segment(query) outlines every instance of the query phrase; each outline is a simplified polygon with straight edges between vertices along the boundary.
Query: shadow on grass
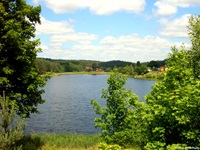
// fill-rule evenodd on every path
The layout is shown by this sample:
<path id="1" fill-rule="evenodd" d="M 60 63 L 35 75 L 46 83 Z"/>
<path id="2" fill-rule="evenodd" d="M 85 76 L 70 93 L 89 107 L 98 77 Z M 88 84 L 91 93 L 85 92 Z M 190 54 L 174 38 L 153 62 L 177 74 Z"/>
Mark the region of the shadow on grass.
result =
<path id="1" fill-rule="evenodd" d="M 21 139 L 21 140 L 17 142 L 17 145 L 21 145 L 23 150 L 38 150 L 42 148 L 42 146 L 46 143 L 44 143 L 39 135 L 27 135 L 25 136 Z"/>

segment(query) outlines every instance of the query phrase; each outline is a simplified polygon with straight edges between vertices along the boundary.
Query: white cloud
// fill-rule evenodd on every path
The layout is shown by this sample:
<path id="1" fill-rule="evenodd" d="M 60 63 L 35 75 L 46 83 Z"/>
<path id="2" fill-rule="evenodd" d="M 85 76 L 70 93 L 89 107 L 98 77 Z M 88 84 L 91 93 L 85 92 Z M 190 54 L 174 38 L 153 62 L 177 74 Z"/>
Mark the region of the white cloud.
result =
<path id="1" fill-rule="evenodd" d="M 154 4 L 157 8 L 156 12 L 155 10 L 155 15 L 158 16 L 168 16 L 176 13 L 177 11 L 177 7 L 170 4 L 158 1 Z"/>
<path id="2" fill-rule="evenodd" d="M 72 1 L 66 0 L 40 0 L 45 2 L 46 6 L 53 10 L 56 13 L 71 13 L 81 9 L 88 9 L 92 12 L 99 15 L 111 14 L 118 11 L 124 11 L 128 12 L 139 13 L 143 11 L 146 4 L 145 0 L 114 0 L 110 1 L 104 0 L 70 0 Z M 34 0 L 34 1 L 38 1 L 39 0 Z"/>
<path id="3" fill-rule="evenodd" d="M 69 23 L 72 21 L 66 22 L 67 21 L 56 22 L 50 21 L 41 16 L 41 24 L 37 24 L 36 27 L 36 32 L 37 36 L 39 34 L 62 34 L 75 32 L 74 31 L 72 24 Z"/>
<path id="4" fill-rule="evenodd" d="M 100 39 L 98 35 L 87 33 L 76 32 L 73 27 L 73 25 L 70 21 L 66 22 L 56 22 L 50 21 L 42 17 L 42 27 L 37 26 L 36 31 L 37 29 L 38 36 L 44 36 L 49 38 L 42 38 L 42 43 L 41 47 L 43 50 L 43 52 L 38 54 L 39 57 L 43 57 L 61 59 L 78 59 L 99 60 L 103 61 L 114 60 L 122 60 L 135 62 L 139 60 L 140 61 L 161 60 L 166 58 L 171 46 L 176 44 L 158 36 L 148 36 L 142 37 L 136 34 L 132 34 L 123 36 L 116 37 L 112 36 L 107 36 Z M 166 20 L 160 22 L 164 22 L 171 23 Z M 172 29 L 166 27 L 166 29 Z"/>
<path id="5" fill-rule="evenodd" d="M 166 58 L 171 46 L 175 44 L 157 36 L 149 36 L 141 37 L 137 35 L 126 35 L 128 36 L 123 36 L 115 37 L 109 36 L 105 37 L 99 41 L 99 44 L 93 44 L 92 42 L 88 43 L 84 43 L 77 42 L 67 48 L 59 47 L 55 47 L 53 42 L 51 46 L 48 50 L 45 50 L 45 57 L 57 58 L 66 59 L 80 59 L 99 60 L 103 61 L 114 60 L 122 60 L 135 62 L 139 60 L 140 61 L 161 60 Z"/>
<path id="6" fill-rule="evenodd" d="M 153 46 L 155 48 L 157 47 L 158 49 L 161 45 L 161 48 L 166 47 L 164 48 L 169 48 L 170 44 L 168 41 L 157 36 L 149 36 L 141 37 L 137 35 L 128 35 L 126 36 L 121 36 L 117 38 L 115 38 L 111 36 L 105 37 L 105 38 L 101 40 L 101 44 L 108 46 L 111 45 L 123 45 L 127 47 L 129 47 L 130 46 L 135 48 L 136 49 L 141 50 L 141 47 L 148 47 Z"/>
<path id="7" fill-rule="evenodd" d="M 41 25 L 37 24 L 36 27 L 36 35 L 47 35 L 50 43 L 50 45 L 54 45 L 54 47 L 59 48 L 57 47 L 62 47 L 62 44 L 65 43 L 77 42 L 82 43 L 91 43 L 91 41 L 99 39 L 98 38 L 98 36 L 93 34 L 77 32 L 74 29 L 72 23 L 75 21 L 70 19 L 68 22 L 64 21 L 58 22 L 50 21 L 46 19 L 43 17 L 41 17 Z"/>
<path id="8" fill-rule="evenodd" d="M 160 22 L 163 26 L 163 27 L 160 32 L 160 35 L 168 37 L 186 38 L 188 37 L 187 31 L 188 21 L 191 16 L 190 14 L 187 14 L 185 15 L 180 18 L 176 19 L 172 21 L 162 20 Z"/>
<path id="9" fill-rule="evenodd" d="M 65 34 L 57 35 L 53 35 L 50 40 L 50 42 L 57 43 L 61 43 L 76 42 L 88 42 L 93 40 L 97 40 L 98 38 L 98 36 L 93 34 L 83 33 L 79 33 L 73 32 L 75 33 Z"/>
<path id="10" fill-rule="evenodd" d="M 115 59 L 120 59 L 120 58 L 124 60 L 132 61 L 134 62 L 138 60 L 143 61 L 147 61 L 152 59 L 156 60 L 156 59 L 160 60 L 166 58 L 167 54 L 169 50 L 172 45 L 172 43 L 168 41 L 157 36 L 148 36 L 142 37 L 135 35 L 129 35 L 125 36 L 121 36 L 116 38 L 110 36 L 103 39 L 101 41 L 102 46 L 106 49 L 106 52 L 108 56 L 115 56 Z"/>
<path id="11" fill-rule="evenodd" d="M 177 13 L 177 11 L 178 7 L 182 7 L 182 8 L 194 6 L 200 5 L 200 0 L 158 0 L 153 4 L 158 8 L 155 10 L 153 10 L 156 16 L 169 16 Z"/>

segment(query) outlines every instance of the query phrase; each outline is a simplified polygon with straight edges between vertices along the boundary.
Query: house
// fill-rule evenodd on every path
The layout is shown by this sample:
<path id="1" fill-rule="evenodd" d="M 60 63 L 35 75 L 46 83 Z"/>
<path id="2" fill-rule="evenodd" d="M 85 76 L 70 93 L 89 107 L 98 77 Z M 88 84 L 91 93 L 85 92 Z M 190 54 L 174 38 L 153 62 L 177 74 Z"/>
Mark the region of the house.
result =
<path id="1" fill-rule="evenodd" d="M 86 71 L 93 71 L 93 68 L 91 67 L 86 67 L 86 69 L 85 67 Z"/>
<path id="2" fill-rule="evenodd" d="M 165 66 L 161 66 L 158 70 L 162 72 L 165 71 L 166 65 Z"/>
<path id="3" fill-rule="evenodd" d="M 103 69 L 99 68 L 96 68 L 96 72 L 104 72 Z"/>

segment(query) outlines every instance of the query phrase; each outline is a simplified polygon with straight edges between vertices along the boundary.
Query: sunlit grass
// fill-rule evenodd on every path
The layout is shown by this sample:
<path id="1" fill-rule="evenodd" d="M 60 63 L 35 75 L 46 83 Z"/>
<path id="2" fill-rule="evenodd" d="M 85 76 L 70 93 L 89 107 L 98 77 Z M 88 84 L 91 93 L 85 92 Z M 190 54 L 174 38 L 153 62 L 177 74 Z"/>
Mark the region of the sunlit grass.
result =
<path id="1" fill-rule="evenodd" d="M 102 141 L 102 137 L 101 139 L 100 135 L 85 135 L 67 134 L 43 134 L 45 135 L 37 134 L 30 134 L 32 135 L 25 136 L 19 143 L 23 148 L 25 150 L 38 150 L 36 149 L 45 150 L 86 150 L 84 149 L 90 150 L 94 150 L 98 149 L 98 143 Z"/>
<path id="2" fill-rule="evenodd" d="M 141 79 L 154 80 L 158 80 L 163 79 L 163 76 L 164 72 L 156 71 L 152 71 L 150 72 L 146 73 L 148 74 L 140 75 L 136 75 L 135 78 Z"/>

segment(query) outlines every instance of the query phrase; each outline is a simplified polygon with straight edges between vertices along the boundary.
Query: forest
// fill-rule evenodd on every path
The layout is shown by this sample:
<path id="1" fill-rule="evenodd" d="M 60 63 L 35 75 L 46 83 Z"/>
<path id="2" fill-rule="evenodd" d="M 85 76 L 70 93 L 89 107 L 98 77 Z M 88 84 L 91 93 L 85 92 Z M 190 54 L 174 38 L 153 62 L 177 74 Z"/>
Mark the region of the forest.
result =
<path id="1" fill-rule="evenodd" d="M 151 70 L 153 71 L 157 71 L 160 67 L 165 66 L 165 60 L 159 60 L 155 61 L 153 60 L 149 62 L 143 62 L 137 61 L 136 63 L 123 61 L 118 60 L 108 61 L 107 62 L 87 60 L 62 60 L 58 59 L 42 58 L 37 58 L 36 60 L 36 64 L 40 74 L 43 74 L 47 72 L 59 73 L 62 72 L 75 72 L 94 71 L 99 71 L 110 72 L 117 69 L 119 72 L 125 74 L 133 76 L 136 75 L 141 75 L 145 74 Z"/>

